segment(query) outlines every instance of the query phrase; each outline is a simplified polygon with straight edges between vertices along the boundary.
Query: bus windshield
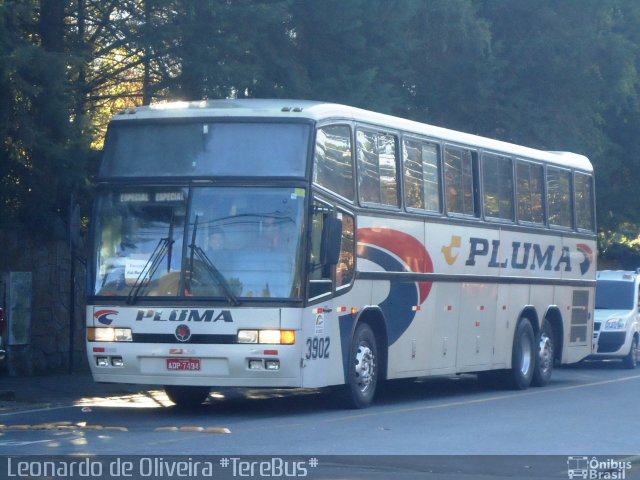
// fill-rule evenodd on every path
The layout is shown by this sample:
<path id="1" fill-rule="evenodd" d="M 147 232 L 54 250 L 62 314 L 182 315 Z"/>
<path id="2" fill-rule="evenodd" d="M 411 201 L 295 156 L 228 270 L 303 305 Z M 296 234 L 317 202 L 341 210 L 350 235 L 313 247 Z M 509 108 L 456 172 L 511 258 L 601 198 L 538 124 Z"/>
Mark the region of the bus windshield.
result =
<path id="1" fill-rule="evenodd" d="M 138 188 L 134 190 L 122 190 L 102 194 L 97 205 L 96 270 L 94 294 L 100 296 L 127 296 L 131 303 L 143 297 L 201 297 L 225 299 L 234 304 L 253 299 L 276 298 L 299 299 L 301 291 L 301 245 L 305 190 L 297 188 L 235 187 L 194 187 L 190 193 L 187 189 Z"/>

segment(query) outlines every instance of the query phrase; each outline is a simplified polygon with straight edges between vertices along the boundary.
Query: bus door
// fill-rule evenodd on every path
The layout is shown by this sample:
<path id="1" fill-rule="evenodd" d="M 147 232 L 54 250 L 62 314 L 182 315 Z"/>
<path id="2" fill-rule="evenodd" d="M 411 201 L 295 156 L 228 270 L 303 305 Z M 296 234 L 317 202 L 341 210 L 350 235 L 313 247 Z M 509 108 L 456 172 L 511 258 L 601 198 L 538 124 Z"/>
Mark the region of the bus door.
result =
<path id="1" fill-rule="evenodd" d="M 351 317 L 351 306 L 345 304 L 347 296 L 341 294 L 347 292 L 354 278 L 355 266 L 355 225 L 354 216 L 317 199 L 313 202 L 311 221 L 311 238 L 309 254 L 307 294 L 308 305 L 305 309 L 303 323 L 302 344 L 303 385 L 307 387 L 322 386 L 344 383 L 341 334 L 349 331 L 348 324 Z"/>

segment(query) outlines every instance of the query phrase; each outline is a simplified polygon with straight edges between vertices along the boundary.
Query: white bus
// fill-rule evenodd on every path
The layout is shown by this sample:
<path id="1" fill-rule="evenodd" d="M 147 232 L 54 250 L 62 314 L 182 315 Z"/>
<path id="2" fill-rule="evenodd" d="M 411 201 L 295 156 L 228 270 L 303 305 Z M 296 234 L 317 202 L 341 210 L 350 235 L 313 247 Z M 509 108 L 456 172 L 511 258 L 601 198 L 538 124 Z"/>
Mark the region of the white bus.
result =
<path id="1" fill-rule="evenodd" d="M 366 407 L 372 402 L 377 386 L 382 380 L 470 372 L 520 388 L 548 383 L 555 363 L 575 363 L 592 352 L 596 241 L 593 170 L 587 158 L 576 154 L 541 151 L 345 106 L 317 102 L 249 99 L 163 104 L 129 110 L 115 117 L 110 124 L 97 183 L 98 191 L 93 220 L 87 322 L 88 359 L 95 381 L 164 385 L 169 398 L 180 406 L 202 403 L 212 387 L 338 387 L 351 407 Z"/>

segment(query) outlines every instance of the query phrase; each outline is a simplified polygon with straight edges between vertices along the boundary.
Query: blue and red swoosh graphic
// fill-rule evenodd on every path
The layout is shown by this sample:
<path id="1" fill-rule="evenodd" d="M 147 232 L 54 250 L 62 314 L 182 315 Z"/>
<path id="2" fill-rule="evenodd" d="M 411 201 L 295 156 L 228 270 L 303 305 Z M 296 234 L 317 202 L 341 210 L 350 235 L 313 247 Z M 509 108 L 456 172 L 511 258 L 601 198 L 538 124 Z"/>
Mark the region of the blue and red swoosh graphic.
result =
<path id="1" fill-rule="evenodd" d="M 434 272 L 432 258 L 419 240 L 410 235 L 396 230 L 383 228 L 363 228 L 358 230 L 358 257 L 368 260 L 378 265 L 388 272 L 403 272 L 426 273 Z M 389 294 L 379 305 L 384 314 L 386 320 L 389 345 L 393 344 L 406 330 L 414 319 L 416 312 L 412 310 L 413 306 L 421 305 L 427 299 L 432 287 L 432 282 L 391 281 Z"/>
<path id="2" fill-rule="evenodd" d="M 106 309 L 104 310 L 99 310 L 94 313 L 94 318 L 100 323 L 106 325 L 110 325 L 113 321 L 112 315 L 115 316 L 120 313 L 116 310 L 110 310 Z"/>

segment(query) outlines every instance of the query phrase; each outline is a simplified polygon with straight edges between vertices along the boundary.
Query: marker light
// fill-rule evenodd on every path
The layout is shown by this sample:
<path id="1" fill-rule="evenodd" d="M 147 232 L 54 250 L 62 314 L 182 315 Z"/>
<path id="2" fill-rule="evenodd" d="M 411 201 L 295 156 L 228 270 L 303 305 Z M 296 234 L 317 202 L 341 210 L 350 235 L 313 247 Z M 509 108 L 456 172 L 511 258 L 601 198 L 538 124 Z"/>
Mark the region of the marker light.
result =
<path id="1" fill-rule="evenodd" d="M 291 330 L 282 330 L 280 333 L 280 343 L 282 344 L 289 345 L 293 345 L 295 342 L 295 331 Z"/>
<path id="2" fill-rule="evenodd" d="M 265 363 L 265 369 L 268 370 L 279 370 L 280 368 L 280 364 L 279 360 L 275 359 L 277 360 L 266 360 Z"/>

